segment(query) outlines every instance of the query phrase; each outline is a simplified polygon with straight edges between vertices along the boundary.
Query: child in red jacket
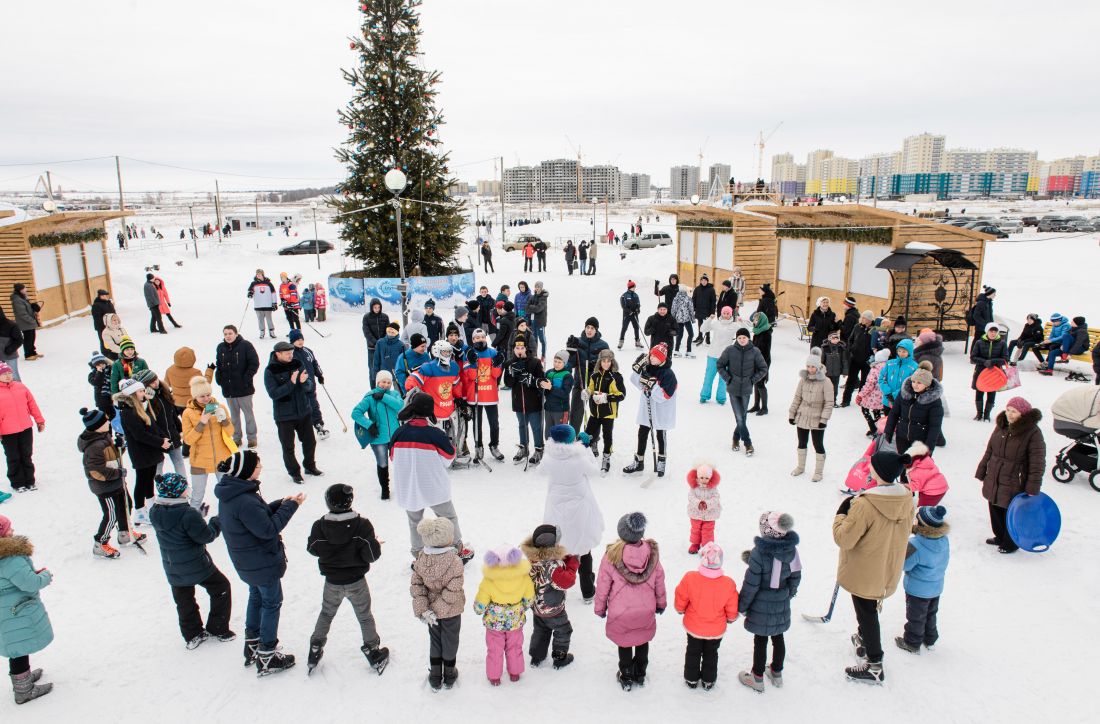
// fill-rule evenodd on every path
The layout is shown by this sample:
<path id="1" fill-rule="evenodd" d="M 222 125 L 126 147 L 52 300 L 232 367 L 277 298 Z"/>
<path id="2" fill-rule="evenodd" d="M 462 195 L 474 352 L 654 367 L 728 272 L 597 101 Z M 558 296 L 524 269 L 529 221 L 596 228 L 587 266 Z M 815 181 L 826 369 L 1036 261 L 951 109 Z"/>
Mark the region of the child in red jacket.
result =
<path id="1" fill-rule="evenodd" d="M 685 684 L 692 689 L 696 689 L 701 680 L 703 690 L 711 690 L 717 678 L 718 650 L 728 624 L 738 618 L 738 592 L 735 582 L 722 572 L 723 556 L 722 548 L 714 542 L 708 542 L 700 551 L 700 564 L 698 570 L 686 573 L 675 590 L 675 610 L 684 616 L 683 625 L 687 632 L 687 644 L 684 669 Z"/>

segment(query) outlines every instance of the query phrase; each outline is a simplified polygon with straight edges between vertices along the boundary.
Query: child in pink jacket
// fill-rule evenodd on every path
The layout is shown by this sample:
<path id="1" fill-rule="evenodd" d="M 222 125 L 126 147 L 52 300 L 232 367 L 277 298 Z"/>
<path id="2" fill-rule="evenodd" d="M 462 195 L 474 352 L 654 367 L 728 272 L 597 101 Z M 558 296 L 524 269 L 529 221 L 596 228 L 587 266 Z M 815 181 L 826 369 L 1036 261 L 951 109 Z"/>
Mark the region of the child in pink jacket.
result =
<path id="1" fill-rule="evenodd" d="M 868 425 L 869 430 L 867 437 L 873 437 L 876 433 L 876 423 L 883 414 L 883 402 L 882 391 L 879 386 L 878 381 L 881 371 L 890 357 L 890 352 L 887 348 L 876 352 L 864 386 L 856 395 L 855 400 L 861 411 Z"/>
<path id="2" fill-rule="evenodd" d="M 719 472 L 707 463 L 700 463 L 687 473 L 687 481 L 689 488 L 687 511 L 691 522 L 688 554 L 696 554 L 702 546 L 714 541 L 714 524 L 721 514 L 721 501 L 717 487 L 720 481 Z"/>
<path id="3" fill-rule="evenodd" d="M 914 493 L 918 494 L 918 507 L 938 505 L 945 495 L 949 487 L 946 479 L 933 460 L 926 445 L 918 441 L 912 444 L 906 452 L 912 457 L 913 461 L 906 472 L 909 489 Z"/>
<path id="4" fill-rule="evenodd" d="M 0 361 L 0 434 L 7 462 L 7 474 L 14 491 L 21 492 L 36 490 L 35 467 L 32 460 L 33 446 L 33 428 L 41 432 L 45 429 L 45 421 L 30 390 L 22 383 L 14 380 L 14 370 L 6 363 Z"/>
<path id="5" fill-rule="evenodd" d="M 663 613 L 667 605 L 664 575 L 656 542 L 644 537 L 647 520 L 641 512 L 632 512 L 618 520 L 617 531 L 620 539 L 608 546 L 599 570 L 594 605 L 596 615 L 607 620 L 605 631 L 608 638 L 618 646 L 619 662 L 617 678 L 624 691 L 630 691 L 633 686 L 644 687 L 648 659 L 649 643 L 656 633 L 656 614 Z"/>

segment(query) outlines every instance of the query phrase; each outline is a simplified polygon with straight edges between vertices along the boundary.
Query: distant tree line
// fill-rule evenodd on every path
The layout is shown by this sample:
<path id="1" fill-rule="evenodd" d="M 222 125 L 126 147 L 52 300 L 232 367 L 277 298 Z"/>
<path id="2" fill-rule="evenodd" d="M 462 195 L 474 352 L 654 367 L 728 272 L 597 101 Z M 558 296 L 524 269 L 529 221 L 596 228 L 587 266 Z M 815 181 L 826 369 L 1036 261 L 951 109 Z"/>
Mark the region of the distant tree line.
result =
<path id="1" fill-rule="evenodd" d="M 256 201 L 268 203 L 295 202 L 310 198 L 335 194 L 336 190 L 336 186 L 331 186 L 320 188 L 309 188 L 261 193 L 256 194 Z"/>

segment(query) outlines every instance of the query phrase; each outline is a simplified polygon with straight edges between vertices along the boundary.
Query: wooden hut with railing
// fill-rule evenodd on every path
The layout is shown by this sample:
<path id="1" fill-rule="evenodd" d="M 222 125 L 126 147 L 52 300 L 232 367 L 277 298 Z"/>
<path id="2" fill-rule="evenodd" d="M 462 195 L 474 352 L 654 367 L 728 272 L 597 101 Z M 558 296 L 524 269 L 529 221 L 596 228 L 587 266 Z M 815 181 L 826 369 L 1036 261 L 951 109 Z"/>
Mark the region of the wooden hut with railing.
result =
<path id="1" fill-rule="evenodd" d="M 794 206 L 748 205 L 737 211 L 701 206 L 662 207 L 661 212 L 676 215 L 678 270 L 684 283 L 694 284 L 704 272 L 718 285 L 738 265 L 746 279 L 746 298 L 756 300 L 760 283 L 770 282 L 778 297 L 779 310 L 800 318 L 810 314 L 820 296 L 827 296 L 839 312 L 842 298 L 852 293 L 859 309 L 890 317 L 905 315 L 911 328 L 932 327 L 949 338 L 964 338 L 967 328 L 965 317 L 980 288 L 985 246 L 992 236 L 926 219 L 863 205 Z"/>
<path id="2" fill-rule="evenodd" d="M 129 212 L 58 212 L 42 217 L 14 221 L 14 212 L 0 210 L 0 302 L 8 316 L 12 315 L 10 295 L 15 283 L 25 284 L 28 298 L 42 305 L 40 317 L 43 326 L 59 323 L 71 317 L 89 313 L 98 288 L 113 291 L 107 249 L 106 221 L 126 216 Z"/>

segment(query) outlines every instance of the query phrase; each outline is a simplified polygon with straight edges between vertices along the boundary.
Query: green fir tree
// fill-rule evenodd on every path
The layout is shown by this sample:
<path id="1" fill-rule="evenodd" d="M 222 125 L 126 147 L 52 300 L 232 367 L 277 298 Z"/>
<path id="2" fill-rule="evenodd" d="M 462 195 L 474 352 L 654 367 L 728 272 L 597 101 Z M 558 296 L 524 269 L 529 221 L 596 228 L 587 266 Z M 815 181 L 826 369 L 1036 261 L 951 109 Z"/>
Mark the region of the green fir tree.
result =
<path id="1" fill-rule="evenodd" d="M 394 197 L 384 184 L 385 172 L 399 166 L 409 181 L 402 195 L 402 233 L 406 274 L 427 276 L 451 274 L 458 270 L 457 254 L 465 221 L 460 206 L 448 198 L 448 155 L 440 150 L 439 129 L 444 120 L 434 104 L 441 74 L 418 67 L 418 46 L 421 33 L 417 9 L 422 0 L 361 0 L 359 6 L 363 16 L 360 37 L 350 38 L 350 48 L 358 53 L 359 68 L 342 72 L 353 89 L 353 97 L 338 115 L 349 131 L 347 141 L 336 150 L 336 157 L 348 167 L 348 178 L 336 187 L 339 195 L 329 201 L 341 213 L 382 204 L 379 208 L 343 216 L 340 236 L 346 243 L 347 254 L 363 263 L 365 274 L 376 277 L 399 276 L 395 212 L 387 202 Z"/>

